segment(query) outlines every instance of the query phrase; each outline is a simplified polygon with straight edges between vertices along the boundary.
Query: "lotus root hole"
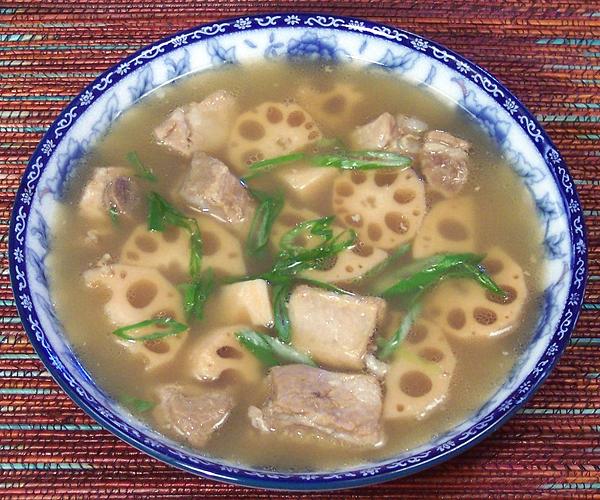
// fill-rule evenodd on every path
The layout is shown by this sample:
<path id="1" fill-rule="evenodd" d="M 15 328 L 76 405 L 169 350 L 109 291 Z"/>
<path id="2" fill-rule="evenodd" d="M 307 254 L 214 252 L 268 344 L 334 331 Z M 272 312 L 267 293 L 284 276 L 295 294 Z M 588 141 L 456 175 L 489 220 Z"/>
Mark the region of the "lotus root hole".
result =
<path id="1" fill-rule="evenodd" d="M 139 249 L 144 252 L 149 253 L 155 252 L 159 248 L 156 242 L 151 236 L 147 235 L 141 235 L 135 238 L 135 242 Z"/>
<path id="2" fill-rule="evenodd" d="M 305 124 L 305 128 L 308 130 L 310 130 L 314 127 L 314 123 L 312 122 L 308 122 Z"/>
<path id="3" fill-rule="evenodd" d="M 250 165 L 264 159 L 264 155 L 262 151 L 258 150 L 251 150 L 247 152 L 246 152 L 244 156 L 245 159 L 244 162 L 246 165 Z"/>
<path id="4" fill-rule="evenodd" d="M 240 384 L 243 379 L 238 370 L 229 368 L 222 371 L 219 375 L 218 380 L 220 384 L 225 385 L 236 385 Z"/>
<path id="5" fill-rule="evenodd" d="M 95 298 L 98 302 L 102 304 L 106 304 L 110 300 L 113 295 L 112 290 L 106 286 L 99 284 L 93 284 L 97 286 L 94 291 L 95 291 Z"/>
<path id="6" fill-rule="evenodd" d="M 503 297 L 502 295 L 496 294 L 490 291 L 486 291 L 486 298 L 490 301 L 499 304 L 506 305 L 512 303 L 516 299 L 517 295 L 517 291 L 512 287 L 504 285 L 501 285 L 500 288 L 507 294 Z"/>
<path id="7" fill-rule="evenodd" d="M 184 270 L 179 262 L 170 262 L 167 268 L 167 274 L 170 276 L 176 276 L 186 272 Z"/>
<path id="8" fill-rule="evenodd" d="M 416 194 L 413 190 L 405 189 L 397 189 L 394 193 L 393 197 L 396 202 L 400 204 L 405 204 L 409 203 L 415 199 Z"/>
<path id="9" fill-rule="evenodd" d="M 427 329 L 424 325 L 420 324 L 414 324 L 410 330 L 406 338 L 409 343 L 416 344 L 422 342 L 426 338 L 428 333 Z"/>
<path id="10" fill-rule="evenodd" d="M 351 179 L 354 184 L 359 185 L 365 182 L 367 177 L 365 173 L 357 170 L 355 170 L 351 172 Z"/>
<path id="11" fill-rule="evenodd" d="M 163 354 L 169 352 L 170 348 L 168 344 L 165 341 L 156 339 L 158 340 L 153 340 L 145 341 L 144 344 L 145 347 L 152 352 L 159 354 Z"/>
<path id="12" fill-rule="evenodd" d="M 405 408 L 404 405 L 400 404 L 397 404 L 396 406 L 396 410 L 399 412 L 403 412 Z"/>
<path id="13" fill-rule="evenodd" d="M 407 218 L 401 214 L 397 212 L 390 212 L 385 215 L 384 219 L 386 224 L 389 229 L 396 233 L 400 234 L 404 234 L 408 232 L 410 228 L 410 224 Z"/>
<path id="14" fill-rule="evenodd" d="M 456 308 L 451 310 L 448 314 L 446 319 L 449 326 L 456 330 L 463 328 L 466 322 L 466 317 L 464 311 L 461 309 Z"/>
<path id="15" fill-rule="evenodd" d="M 126 294 L 128 302 L 135 308 L 141 309 L 149 305 L 156 296 L 158 292 L 158 287 L 152 281 L 146 280 L 141 280 L 132 284 L 128 289 Z"/>
<path id="16" fill-rule="evenodd" d="M 176 227 L 171 225 L 166 227 L 162 234 L 163 239 L 168 242 L 172 242 L 176 241 L 179 237 L 180 233 L 180 230 Z"/>
<path id="17" fill-rule="evenodd" d="M 323 110 L 328 113 L 333 114 L 341 113 L 344 109 L 346 104 L 346 98 L 342 95 L 335 95 L 326 100 L 323 105 Z"/>
<path id="18" fill-rule="evenodd" d="M 374 241 L 378 241 L 381 238 L 382 234 L 382 230 L 379 224 L 374 223 L 370 223 L 368 227 L 368 235 L 370 239 Z"/>
<path id="19" fill-rule="evenodd" d="M 495 312 L 490 309 L 481 307 L 476 307 L 473 312 L 473 318 L 479 323 L 486 326 L 494 324 L 497 320 L 497 316 Z"/>
<path id="20" fill-rule="evenodd" d="M 354 192 L 354 188 L 353 187 L 350 183 L 346 182 L 342 182 L 338 184 L 337 185 L 335 190 L 338 195 L 345 197 L 351 196 Z"/>
<path id="21" fill-rule="evenodd" d="M 322 270 L 326 271 L 332 269 L 336 264 L 338 259 L 337 255 L 334 255 L 324 260 L 322 264 L 319 267 L 320 270 Z"/>
<path id="22" fill-rule="evenodd" d="M 437 227 L 438 231 L 445 239 L 453 241 L 462 241 L 468 239 L 468 232 L 464 225 L 460 222 L 454 219 L 448 218 L 440 221 Z"/>
<path id="23" fill-rule="evenodd" d="M 127 255 L 126 253 L 128 259 L 133 260 L 139 260 L 139 254 L 135 252 L 129 251 L 128 250 Z"/>
<path id="24" fill-rule="evenodd" d="M 314 130 L 308 134 L 308 138 L 309 140 L 313 140 L 317 139 L 320 135 L 320 134 L 318 131 Z"/>
<path id="25" fill-rule="evenodd" d="M 380 187 L 392 185 L 398 177 L 398 173 L 391 171 L 380 170 L 375 173 L 374 177 L 374 181 L 376 185 Z"/>
<path id="26" fill-rule="evenodd" d="M 441 362 L 444 358 L 444 353 L 440 350 L 434 347 L 426 347 L 419 352 L 419 356 L 424 359 L 428 361 L 437 363 Z"/>
<path id="27" fill-rule="evenodd" d="M 228 345 L 224 345 L 216 350 L 216 353 L 219 357 L 227 359 L 241 359 L 243 355 L 239 350 L 233 347 Z"/>
<path id="28" fill-rule="evenodd" d="M 431 379 L 423 373 L 419 371 L 413 370 L 402 375 L 400 379 L 400 389 L 407 395 L 415 398 L 423 396 L 430 392 L 433 385 Z"/>
<path id="29" fill-rule="evenodd" d="M 373 254 L 374 250 L 372 246 L 368 245 L 361 241 L 359 241 L 352 249 L 353 252 L 358 255 L 363 257 L 367 257 Z"/>
<path id="30" fill-rule="evenodd" d="M 349 265 L 347 266 L 346 266 L 345 270 L 350 273 L 354 271 L 354 270 L 353 266 Z"/>
<path id="31" fill-rule="evenodd" d="M 302 111 L 298 110 L 295 110 L 290 113 L 287 118 L 287 123 L 292 127 L 297 127 L 304 123 L 306 119 L 305 115 Z"/>
<path id="32" fill-rule="evenodd" d="M 348 225 L 359 228 L 362 227 L 363 223 L 362 217 L 358 214 L 355 214 L 351 215 L 347 215 L 343 218 Z"/>
<path id="33" fill-rule="evenodd" d="M 482 263 L 489 274 L 493 275 L 497 274 L 502 271 L 504 266 L 503 265 L 502 261 L 501 261 L 497 259 L 487 259 Z"/>
<path id="34" fill-rule="evenodd" d="M 202 231 L 203 247 L 203 254 L 207 256 L 213 255 L 219 250 L 220 246 L 220 241 L 218 237 L 213 233 L 209 231 Z"/>
<path id="35" fill-rule="evenodd" d="M 271 123 L 276 124 L 274 123 L 278 123 L 283 120 L 283 115 L 281 111 L 277 107 L 273 106 L 269 106 L 266 113 L 267 120 Z"/>
<path id="36" fill-rule="evenodd" d="M 255 120 L 244 120 L 239 126 L 239 132 L 241 136 L 248 140 L 252 141 L 256 141 L 264 137 L 265 133 L 265 129 L 262 124 Z"/>

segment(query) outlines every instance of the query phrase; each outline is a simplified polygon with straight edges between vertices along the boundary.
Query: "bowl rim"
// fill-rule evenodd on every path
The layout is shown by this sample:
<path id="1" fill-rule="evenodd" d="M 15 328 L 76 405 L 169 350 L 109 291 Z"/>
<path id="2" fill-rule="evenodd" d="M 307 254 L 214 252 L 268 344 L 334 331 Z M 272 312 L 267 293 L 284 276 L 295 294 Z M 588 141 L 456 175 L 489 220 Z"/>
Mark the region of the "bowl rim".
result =
<path id="1" fill-rule="evenodd" d="M 540 124 L 516 96 L 500 81 L 480 66 L 440 44 L 422 36 L 400 28 L 360 18 L 323 13 L 287 11 L 222 18 L 173 33 L 146 45 L 112 65 L 86 86 L 65 106 L 38 143 L 22 175 L 11 212 L 8 243 L 10 280 L 17 310 L 23 326 L 35 351 L 56 382 L 74 402 L 105 429 L 130 445 L 152 457 L 187 472 L 241 486 L 293 491 L 318 491 L 351 488 L 397 479 L 427 469 L 462 453 L 481 441 L 505 423 L 522 406 L 530 399 L 553 369 L 567 345 L 582 307 L 588 272 L 587 251 L 588 239 L 578 194 L 574 186 L 568 196 L 560 182 L 574 184 L 563 158 Z M 424 461 L 411 463 L 409 456 L 405 466 L 398 465 L 393 469 L 349 477 L 339 477 L 304 480 L 301 473 L 293 475 L 254 477 L 239 472 L 255 470 L 250 467 L 233 465 L 234 471 L 209 457 L 202 457 L 214 467 L 210 469 L 203 465 L 194 465 L 150 447 L 116 426 L 87 403 L 71 386 L 50 361 L 28 318 L 28 314 L 35 314 L 35 306 L 28 312 L 19 295 L 16 272 L 16 258 L 13 250 L 17 247 L 16 234 L 19 208 L 24 208 L 21 199 L 26 188 L 27 178 L 34 165 L 34 160 L 41 152 L 42 145 L 64 118 L 71 106 L 87 92 L 97 92 L 93 86 L 103 83 L 120 65 L 129 63 L 153 48 L 190 34 L 199 29 L 224 23 L 230 26 L 248 21 L 255 24 L 249 31 L 286 28 L 311 29 L 328 29 L 341 32 L 357 32 L 347 26 L 358 23 L 366 28 L 367 35 L 381 38 L 392 43 L 400 42 L 367 30 L 376 29 L 420 39 L 430 46 L 442 50 L 481 73 L 518 105 L 522 114 L 536 127 L 545 142 L 557 152 L 557 163 L 562 165 L 561 179 L 538 147 L 557 187 L 568 221 L 569 238 L 573 239 L 572 213 L 566 207 L 567 198 L 576 204 L 581 222 L 581 238 L 586 246 L 578 255 L 583 257 L 583 270 L 578 276 L 584 280 L 578 300 L 563 304 L 559 325 L 566 312 L 570 312 L 570 321 L 555 353 L 540 375 L 518 401 L 513 401 L 510 409 L 461 443 Z M 242 28 L 227 28 L 214 34 L 205 35 L 205 39 L 239 32 Z M 570 265 L 573 272 L 569 290 L 573 289 L 576 254 L 573 248 Z M 299 25 L 282 25 L 283 16 L 298 18 Z M 350 470 L 357 472 L 369 466 L 365 464 Z M 100 94 L 120 80 L 106 84 Z M 502 402 L 488 412 L 492 416 Z M 343 476 L 349 469 L 339 470 L 339 476 Z M 314 25 L 299 24 L 310 19 Z M 166 49 L 163 55 L 177 48 Z M 476 420 L 471 428 L 483 421 Z M 525 379 L 532 375 L 530 370 Z M 500 106 L 499 100 L 493 97 Z"/>

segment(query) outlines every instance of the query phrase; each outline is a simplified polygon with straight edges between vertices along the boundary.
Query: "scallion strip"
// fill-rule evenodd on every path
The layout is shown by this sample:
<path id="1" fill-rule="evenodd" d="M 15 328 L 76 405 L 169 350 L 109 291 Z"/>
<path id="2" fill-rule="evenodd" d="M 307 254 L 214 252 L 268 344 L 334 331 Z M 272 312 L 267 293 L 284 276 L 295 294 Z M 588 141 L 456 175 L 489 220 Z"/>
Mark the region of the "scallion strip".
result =
<path id="1" fill-rule="evenodd" d="M 118 225 L 119 223 L 119 215 L 120 215 L 118 210 L 112 203 L 108 210 L 111 221 L 114 225 Z"/>
<path id="2" fill-rule="evenodd" d="M 249 166 L 250 173 L 242 178 L 243 182 L 262 174 L 276 167 L 299 161 L 305 158 L 306 155 L 303 151 L 289 154 L 267 159 L 256 162 Z"/>
<path id="3" fill-rule="evenodd" d="M 286 282 L 273 284 L 273 298 L 274 320 L 274 327 L 278 337 L 283 343 L 289 343 L 291 339 L 291 326 L 288 309 L 288 303 L 293 285 L 292 280 L 287 280 Z"/>
<path id="4" fill-rule="evenodd" d="M 119 398 L 119 402 L 124 406 L 128 408 L 137 412 L 142 413 L 146 412 L 154 408 L 155 404 L 154 402 L 149 401 L 131 396 L 127 395 L 123 395 Z"/>
<path id="5" fill-rule="evenodd" d="M 179 286 L 183 299 L 183 306 L 188 318 L 194 317 L 196 319 L 200 320 L 204 318 L 204 308 L 209 297 L 214 290 L 215 286 L 215 281 L 213 269 L 209 268 L 206 272 L 203 273 L 193 281 L 189 283 L 184 283 Z"/>
<path id="6" fill-rule="evenodd" d="M 290 346 L 269 335 L 251 330 L 237 331 L 235 335 L 239 343 L 256 357 L 260 361 L 266 366 L 270 367 L 283 364 L 304 364 L 315 367 L 317 366 L 311 357 L 296 350 Z"/>
<path id="7" fill-rule="evenodd" d="M 143 164 L 136 151 L 132 151 L 127 153 L 126 158 L 129 163 L 138 171 L 137 176 L 144 179 L 152 182 L 156 182 L 156 177 L 152 171 Z"/>
<path id="8" fill-rule="evenodd" d="M 167 225 L 172 225 L 180 227 L 187 230 L 190 235 L 190 261 L 189 268 L 192 279 L 196 278 L 201 270 L 203 246 L 200 229 L 197 220 L 191 217 L 187 217 L 170 204 L 159 194 L 155 192 L 151 192 L 148 196 L 148 217 L 147 222 L 149 230 L 160 231 L 164 231 Z"/>
<path id="9" fill-rule="evenodd" d="M 133 324 L 121 327 L 113 331 L 113 334 L 122 339 L 132 341 L 148 341 L 155 340 L 179 334 L 187 330 L 188 326 L 173 319 L 168 317 L 156 318 L 143 321 Z M 134 331 L 149 327 L 161 327 L 166 329 L 139 336 L 133 336 L 128 334 L 127 332 Z"/>
<path id="10" fill-rule="evenodd" d="M 272 196 L 265 192 L 254 189 L 249 189 L 250 193 L 256 198 L 259 204 L 254 214 L 245 246 L 246 253 L 251 256 L 255 256 L 264 250 L 268 243 L 273 225 L 282 210 L 284 203 L 284 199 L 281 193 Z"/>
<path id="11" fill-rule="evenodd" d="M 389 168 L 408 168 L 413 163 L 410 157 L 387 151 L 368 150 L 366 151 L 355 151 L 328 153 L 315 155 L 310 158 L 312 164 L 319 167 L 329 167 L 338 168 L 344 170 L 369 170 Z"/>
<path id="12" fill-rule="evenodd" d="M 405 339 L 420 313 L 422 307 L 420 302 L 415 302 L 404 317 L 399 326 L 390 339 L 383 341 L 377 352 L 377 356 L 382 360 L 388 359 Z"/>
<path id="13" fill-rule="evenodd" d="M 308 154 L 304 152 L 298 152 L 262 160 L 249 166 L 250 173 L 241 179 L 245 182 L 277 167 L 302 160 L 307 160 L 313 167 L 335 168 L 343 170 L 369 170 L 399 168 L 404 169 L 410 167 L 412 163 L 412 158 L 394 152 L 374 150 L 350 151 L 337 149 L 333 152 L 313 154 Z"/>

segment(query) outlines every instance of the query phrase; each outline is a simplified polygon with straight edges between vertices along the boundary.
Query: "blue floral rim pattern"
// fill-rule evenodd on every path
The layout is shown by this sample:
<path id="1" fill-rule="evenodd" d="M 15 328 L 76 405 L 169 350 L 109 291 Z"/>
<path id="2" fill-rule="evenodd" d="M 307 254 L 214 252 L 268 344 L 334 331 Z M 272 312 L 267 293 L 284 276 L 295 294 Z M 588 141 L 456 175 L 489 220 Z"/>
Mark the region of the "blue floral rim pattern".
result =
<path id="1" fill-rule="evenodd" d="M 533 393 L 550 372 L 567 344 L 582 304 L 587 273 L 587 242 L 581 208 L 573 181 L 561 156 L 536 120 L 502 84 L 480 67 L 434 42 L 405 31 L 363 20 L 326 15 L 286 13 L 235 18 L 193 28 L 164 39 L 138 51 L 101 75 L 81 92 L 63 111 L 47 131 L 34 153 L 22 179 L 13 209 L 9 236 L 10 274 L 18 310 L 25 329 L 36 351 L 52 375 L 70 397 L 104 427 L 128 443 L 167 463 L 206 477 L 250 486 L 280 489 L 309 490 L 345 488 L 389 480 L 423 470 L 463 451 L 485 437 L 507 420 Z M 48 340 L 40 318 L 50 317 L 58 322 L 49 303 L 42 311 L 34 305 L 39 299 L 32 290 L 42 280 L 47 289 L 43 261 L 34 259 L 35 274 L 31 276 L 27 263 L 36 253 L 33 242 L 28 241 L 30 232 L 35 232 L 44 242 L 49 238 L 46 220 L 28 230 L 35 198 L 41 196 L 37 189 L 48 163 L 83 113 L 112 87 L 135 71 L 143 69 L 154 60 L 201 40 L 208 43 L 208 52 L 214 65 L 236 63 L 236 46 L 225 47 L 220 41 L 226 35 L 280 28 L 298 28 L 298 35 L 285 43 L 277 39 L 272 30 L 263 57 L 307 57 L 334 61 L 345 58 L 345 49 L 336 41 L 334 33 L 352 33 L 364 35 L 366 40 L 373 37 L 411 50 L 400 57 L 389 50 L 376 62 L 387 69 L 399 69 L 412 65 L 417 53 L 433 59 L 466 78 L 505 110 L 542 156 L 556 186 L 563 206 L 557 207 L 546 199 L 536 199 L 536 207 L 546 224 L 564 214 L 569 234 L 557 235 L 548 233 L 545 242 L 549 256 L 565 257 L 564 248 L 569 248 L 570 282 L 559 284 L 568 287 L 564 304 L 557 304 L 558 281 L 546 290 L 541 322 L 550 316 L 550 310 L 557 311 L 557 326 L 543 353 L 518 387 L 492 409 L 471 420 L 466 428 L 452 434 L 434 446 L 422 448 L 405 455 L 347 470 L 319 473 L 278 473 L 229 464 L 190 454 L 156 440 L 155 436 L 123 419 L 104 401 L 100 401 L 87 391 L 81 381 L 93 384 L 84 368 L 75 359 L 63 360 Z M 490 134 L 500 141 L 505 133 L 490 114 L 465 92 L 465 99 L 459 104 L 488 124 Z M 188 72 L 189 60 L 184 57 L 172 64 L 170 77 L 175 78 Z M 142 74 L 143 81 L 132 93 L 135 101 L 153 88 L 152 79 Z M 534 170 L 520 173 L 526 184 L 541 174 Z M 55 175 L 63 177 L 59 185 L 64 184 L 70 163 Z M 256 43 L 249 38 L 243 41 L 248 49 L 256 49 Z M 110 123 L 118 115 L 114 108 L 106 118 Z M 328 30 L 332 35 L 318 35 L 315 30 Z M 434 66 L 423 83 L 434 77 Z"/>

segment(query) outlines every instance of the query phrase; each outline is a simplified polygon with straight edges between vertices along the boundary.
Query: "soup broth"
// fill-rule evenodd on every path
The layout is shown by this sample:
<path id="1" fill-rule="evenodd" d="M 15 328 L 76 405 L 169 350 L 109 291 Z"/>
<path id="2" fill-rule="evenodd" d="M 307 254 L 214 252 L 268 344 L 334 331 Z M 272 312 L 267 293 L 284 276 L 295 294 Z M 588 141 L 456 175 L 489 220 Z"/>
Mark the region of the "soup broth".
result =
<path id="1" fill-rule="evenodd" d="M 57 312 L 76 351 L 97 382 L 141 420 L 200 453 L 237 463 L 286 471 L 335 469 L 387 457 L 415 447 L 450 429 L 476 411 L 504 381 L 526 343 L 537 319 L 542 275 L 542 252 L 540 233 L 531 198 L 498 150 L 463 111 L 423 88 L 403 81 L 385 71 L 358 69 L 352 66 L 277 62 L 219 69 L 186 77 L 154 91 L 123 114 L 91 149 L 71 179 L 54 226 L 51 262 L 51 286 Z M 423 295 L 419 317 L 439 333 L 441 344 L 418 355 L 408 349 L 418 330 L 414 325 L 409 335 L 385 362 L 391 367 L 411 366 L 432 368 L 433 391 L 438 389 L 439 364 L 444 375 L 439 381 L 440 395 L 411 417 L 390 416 L 390 412 L 410 411 L 400 402 L 390 409 L 386 399 L 402 389 L 400 401 L 419 399 L 424 389 L 414 379 L 411 388 L 403 387 L 403 379 L 369 377 L 380 385 L 384 408 L 380 421 L 380 443 L 361 446 L 344 437 L 302 423 L 279 432 L 272 420 L 268 430 L 257 428 L 248 414 L 249 406 L 265 411 L 265 400 L 279 397 L 270 393 L 269 367 L 261 367 L 261 376 L 245 378 L 226 370 L 215 380 L 200 380 L 190 359 L 199 342 L 217 329 L 240 323 L 249 329 L 276 337 L 275 329 L 251 321 L 251 314 L 261 315 L 259 298 L 250 298 L 250 316 L 231 318 L 241 296 L 227 304 L 222 291 L 234 277 L 259 275 L 271 269 L 277 257 L 277 240 L 256 256 L 248 256 L 245 247 L 252 215 L 237 225 L 195 210 L 177 194 L 188 173 L 191 158 L 158 141 L 154 132 L 176 108 L 201 100 L 222 89 L 236 101 L 236 110 L 227 133 L 235 134 L 239 116 L 267 102 L 299 107 L 307 120 L 321 131 L 319 139 L 291 150 L 312 152 L 315 145 L 335 154 L 341 150 L 331 139 L 340 139 L 349 150 L 355 130 L 386 113 L 418 118 L 430 131 L 441 130 L 470 143 L 467 180 L 459 193 L 447 197 L 433 190 L 419 165 L 424 156 L 413 156 L 414 178 L 404 181 L 396 177 L 410 171 L 397 169 L 350 172 L 313 166 L 313 170 L 332 172 L 309 196 L 294 191 L 283 177 L 295 168 L 295 163 L 282 164 L 246 182 L 263 193 L 283 193 L 286 204 L 271 233 L 290 231 L 294 224 L 277 226 L 290 217 L 296 222 L 331 215 L 342 230 L 356 229 L 360 238 L 371 238 L 368 247 L 386 257 L 408 242 L 413 246 L 378 273 L 364 279 L 336 280 L 334 285 L 360 296 L 375 296 L 374 289 L 394 285 L 394 276 L 414 260 L 417 243 L 436 249 L 437 236 L 419 237 L 438 205 L 442 219 L 435 228 L 452 243 L 441 252 L 485 254 L 497 248 L 512 261 L 527 290 L 514 319 L 502 331 L 492 332 L 490 324 L 503 320 L 495 304 L 506 299 L 496 297 L 487 308 L 468 309 L 470 297 L 481 289 L 474 280 L 450 277 Z M 205 305 L 203 319 L 177 318 L 188 327 L 169 362 L 150 366 L 144 356 L 126 346 L 141 342 L 116 337 L 114 330 L 141 320 L 116 320 L 104 307 L 117 293 L 84 276 L 91 269 L 121 265 L 134 231 L 147 226 L 149 192 L 156 192 L 187 217 L 199 217 L 206 263 L 213 254 L 216 284 Z M 233 404 L 226 418 L 200 447 L 188 435 L 163 422 L 156 409 L 161 403 L 157 389 L 171 384 L 225 391 L 233 386 Z M 379 229 L 359 227 L 350 203 L 360 186 L 360 175 L 374 176 L 374 184 L 385 191 L 393 182 L 412 182 L 424 190 L 423 214 L 410 214 L 396 223 L 381 220 Z M 117 211 L 99 222 L 82 209 L 81 199 L 98 170 L 107 167 L 127 167 L 140 192 L 141 202 L 125 216 Z M 321 362 L 318 346 L 302 348 L 298 322 L 291 321 L 292 348 L 312 355 L 321 368 L 333 373 L 366 374 L 374 371 L 364 364 L 365 354 L 343 361 L 332 352 L 322 354 L 333 359 Z M 386 296 L 385 313 L 378 312 L 376 330 L 369 335 L 368 352 L 376 352 L 375 338 L 395 333 L 408 308 L 402 297 Z M 302 296 L 296 288 L 307 287 L 325 301 L 347 300 L 305 282 L 293 281 L 289 307 L 292 320 L 301 317 Z M 239 145 L 229 136 L 222 145 L 210 145 L 209 155 L 224 162 L 238 178 L 246 166 L 233 166 Z M 174 288 L 190 280 L 187 265 L 164 268 L 159 273 Z M 155 179 L 149 180 L 132 168 L 126 158 L 133 150 Z M 220 351 L 223 359 L 230 360 L 240 355 L 255 356 L 241 345 Z M 155 268 L 171 257 L 168 252 L 148 264 L 129 262 L 126 267 Z M 483 334 L 461 331 L 471 312 Z M 253 139 L 265 132 L 251 123 L 240 141 Z M 383 231 L 380 242 L 389 236 L 386 226 L 395 228 L 380 250 L 375 243 L 378 231 Z M 258 148 L 254 157 L 248 153 L 247 163 L 270 157 Z M 466 217 L 457 228 L 445 219 L 454 214 Z M 487 258 L 487 270 L 493 278 L 496 261 Z M 272 306 L 276 283 L 266 285 Z M 159 352 L 166 338 L 149 342 Z M 441 352 L 454 357 L 454 363 L 440 361 Z M 417 233 L 406 241 L 394 244 L 415 228 Z M 152 300 L 142 291 L 136 295 L 136 301 Z M 314 329 L 314 317 L 306 328 L 308 336 Z M 418 143 L 422 147 L 424 131 L 417 131 Z M 373 208 L 384 197 L 373 194 Z M 465 244 L 464 228 L 473 234 Z M 454 302 L 465 307 L 444 310 Z M 438 328 L 441 313 L 448 323 Z M 401 199 L 406 190 L 398 189 L 395 195 Z M 180 238 L 187 238 L 186 229 L 180 228 Z M 140 237 L 139 245 L 154 245 Z M 165 301 L 180 301 L 179 295 Z"/>

